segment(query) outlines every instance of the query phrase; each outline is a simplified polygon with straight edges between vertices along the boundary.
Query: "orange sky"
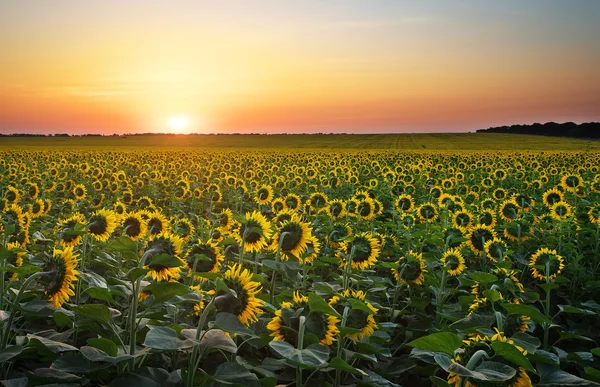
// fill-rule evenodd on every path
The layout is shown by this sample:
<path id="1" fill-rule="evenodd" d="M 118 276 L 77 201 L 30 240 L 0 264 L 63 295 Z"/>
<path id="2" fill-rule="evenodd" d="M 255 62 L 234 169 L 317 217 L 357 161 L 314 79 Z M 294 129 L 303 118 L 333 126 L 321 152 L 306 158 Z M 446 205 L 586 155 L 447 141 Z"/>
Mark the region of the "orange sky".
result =
<path id="1" fill-rule="evenodd" d="M 556 121 L 600 121 L 600 47 L 597 43 L 600 3 L 583 0 L 575 7 L 559 1 L 447 2 L 348 1 L 344 2 L 202 1 L 147 2 L 143 1 L 95 2 L 22 0 L 0 4 L 0 132 L 58 133 L 199 132 L 376 132 L 463 131 L 505 124 Z M 182 122 L 181 127 L 168 122 Z"/>

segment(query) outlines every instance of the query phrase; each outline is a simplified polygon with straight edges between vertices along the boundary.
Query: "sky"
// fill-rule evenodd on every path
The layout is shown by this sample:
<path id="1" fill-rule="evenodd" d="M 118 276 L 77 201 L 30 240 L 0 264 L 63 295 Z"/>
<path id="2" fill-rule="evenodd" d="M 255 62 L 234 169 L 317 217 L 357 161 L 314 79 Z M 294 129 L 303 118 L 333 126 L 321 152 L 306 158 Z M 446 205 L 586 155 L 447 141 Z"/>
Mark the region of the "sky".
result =
<path id="1" fill-rule="evenodd" d="M 460 132 L 501 125 L 572 121 L 577 122 L 600 121 L 600 0 L 411 1 L 391 0 L 311 0 L 293 1 L 271 0 L 160 1 L 156 0 L 54 1 L 21 0 L 0 2 L 0 133 L 97 133 L 104 134 L 146 132 L 252 133 L 358 132 Z"/>

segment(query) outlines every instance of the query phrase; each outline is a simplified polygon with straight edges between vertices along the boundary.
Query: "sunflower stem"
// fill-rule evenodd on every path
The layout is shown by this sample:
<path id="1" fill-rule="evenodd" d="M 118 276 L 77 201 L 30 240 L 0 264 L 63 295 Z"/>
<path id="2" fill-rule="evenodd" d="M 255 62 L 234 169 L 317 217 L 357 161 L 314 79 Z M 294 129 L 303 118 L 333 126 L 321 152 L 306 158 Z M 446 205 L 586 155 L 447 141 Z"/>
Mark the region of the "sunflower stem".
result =
<path id="1" fill-rule="evenodd" d="M 345 291 L 348 289 L 349 285 L 349 278 L 352 265 L 353 258 L 355 254 L 356 246 L 352 246 L 352 248 L 344 271 L 343 284 L 343 290 Z"/>
<path id="2" fill-rule="evenodd" d="M 485 358 L 489 358 L 489 356 L 485 350 L 479 350 L 473 354 L 469 360 L 466 366 L 467 370 L 474 370 L 478 364 L 480 360 Z M 460 387 L 464 387 L 465 386 L 468 379 L 468 377 L 461 377 L 460 380 Z"/>
<path id="3" fill-rule="evenodd" d="M 199 346 L 197 345 L 193 347 L 189 362 L 186 387 L 193 387 L 194 383 L 195 373 L 201 359 L 201 353 L 199 353 Z M 213 297 L 200 316 L 198 324 L 196 331 L 195 339 L 200 340 L 203 327 L 215 301 L 216 297 Z"/>
<path id="4" fill-rule="evenodd" d="M 289 235 L 289 232 L 283 232 L 280 237 L 279 239 L 278 248 L 276 254 L 276 262 L 279 263 L 280 261 L 281 248 L 283 244 L 284 240 L 287 235 Z M 276 272 L 277 271 L 273 270 L 271 281 L 270 292 L 270 304 L 273 305 L 274 299 L 274 292 L 275 284 Z"/>
<path id="5" fill-rule="evenodd" d="M 340 331 L 338 338 L 337 352 L 336 356 L 341 359 L 342 359 L 343 340 L 342 334 Z M 344 329 L 350 309 L 347 305 L 343 312 L 342 319 L 340 327 Z M 337 369 L 336 371 L 335 382 L 334 386 L 339 387 L 341 383 L 341 370 Z"/>
<path id="6" fill-rule="evenodd" d="M 300 316 L 299 322 L 298 343 L 298 350 L 302 351 L 304 347 L 304 341 L 305 323 L 306 317 L 304 316 Z M 302 369 L 301 367 L 297 367 L 297 386 L 299 387 L 303 387 L 303 382 Z"/>
<path id="7" fill-rule="evenodd" d="M 83 237 L 82 251 L 81 262 L 80 261 L 81 267 L 81 273 L 83 273 L 85 266 L 86 259 L 88 234 L 86 233 Z M 81 280 L 77 281 L 75 296 L 75 305 L 79 305 L 80 298 L 81 292 Z M 74 319 L 74 323 L 73 342 L 76 347 L 78 336 L 78 330 L 76 326 L 77 320 L 77 314 Z"/>
<path id="8" fill-rule="evenodd" d="M 550 318 L 550 297 L 551 289 L 547 287 L 546 291 L 545 308 L 545 314 L 547 318 Z M 547 349 L 548 347 L 549 334 L 550 324 L 548 323 L 543 323 L 544 333 L 544 348 Z M 550 270 L 550 260 L 547 260 L 546 265 L 545 263 L 546 284 L 550 284 L 550 278 L 549 274 Z"/>

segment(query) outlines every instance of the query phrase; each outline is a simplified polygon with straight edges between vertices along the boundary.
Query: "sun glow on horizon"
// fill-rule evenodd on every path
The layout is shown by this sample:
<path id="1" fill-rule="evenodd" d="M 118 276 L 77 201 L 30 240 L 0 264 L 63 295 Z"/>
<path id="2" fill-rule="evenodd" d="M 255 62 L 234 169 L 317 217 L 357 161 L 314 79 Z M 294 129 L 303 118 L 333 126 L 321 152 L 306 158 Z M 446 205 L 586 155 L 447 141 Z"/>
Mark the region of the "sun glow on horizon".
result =
<path id="1" fill-rule="evenodd" d="M 167 125 L 171 132 L 176 133 L 187 133 L 190 129 L 191 124 L 191 120 L 189 116 L 183 115 L 171 115 L 167 121 Z"/>

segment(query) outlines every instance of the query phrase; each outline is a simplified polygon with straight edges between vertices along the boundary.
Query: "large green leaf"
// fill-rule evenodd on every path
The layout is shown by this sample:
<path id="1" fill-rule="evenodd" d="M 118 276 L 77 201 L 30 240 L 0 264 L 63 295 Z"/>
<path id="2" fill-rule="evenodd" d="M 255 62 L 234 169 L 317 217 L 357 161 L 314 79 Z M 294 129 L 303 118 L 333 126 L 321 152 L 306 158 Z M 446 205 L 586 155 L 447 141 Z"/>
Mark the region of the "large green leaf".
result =
<path id="1" fill-rule="evenodd" d="M 233 314 L 224 312 L 221 312 L 216 314 L 215 321 L 215 325 L 225 331 L 230 333 L 234 333 L 251 336 L 256 336 L 253 332 L 243 324 L 242 324 L 237 316 Z"/>
<path id="2" fill-rule="evenodd" d="M 492 343 L 492 347 L 496 353 L 498 355 L 518 366 L 522 367 L 528 371 L 535 373 L 535 370 L 528 359 L 513 345 L 505 342 L 496 341 Z"/>
<path id="3" fill-rule="evenodd" d="M 162 350 L 175 350 L 189 348 L 194 345 L 194 341 L 188 339 L 184 340 L 179 339 L 175 330 L 169 327 L 161 326 L 149 326 L 150 330 L 146 335 L 143 345 L 150 348 Z"/>
<path id="4" fill-rule="evenodd" d="M 407 345 L 419 349 L 445 353 L 453 356 L 454 351 L 463 345 L 462 338 L 456 334 L 448 332 L 440 332 L 421 337 L 408 343 Z"/>
<path id="5" fill-rule="evenodd" d="M 32 334 L 28 334 L 27 337 L 30 342 L 35 341 L 40 343 L 54 353 L 58 353 L 70 351 L 77 351 L 77 348 L 68 344 L 56 341 Z"/>
<path id="6" fill-rule="evenodd" d="M 116 343 L 106 338 L 90 338 L 87 342 L 89 346 L 99 349 L 103 351 L 110 356 L 117 356 L 118 352 L 118 348 Z"/>
<path id="7" fill-rule="evenodd" d="M 363 301 L 352 298 L 348 298 L 348 302 L 349 302 L 353 310 L 359 310 L 364 312 L 370 315 L 374 314 L 373 310 L 369 308 L 367 304 Z"/>
<path id="8" fill-rule="evenodd" d="M 522 315 L 530 317 L 531 319 L 540 324 L 544 323 L 551 324 L 551 321 L 543 314 L 537 309 L 528 305 L 522 304 L 510 304 L 506 303 L 500 305 L 507 311 L 509 315 Z"/>
<path id="9" fill-rule="evenodd" d="M 329 348 L 319 344 L 313 344 L 302 350 L 297 349 L 287 342 L 275 340 L 269 343 L 269 345 L 274 351 L 294 365 L 304 368 L 317 368 L 325 366 L 329 357 Z"/>
<path id="10" fill-rule="evenodd" d="M 310 313 L 320 312 L 329 315 L 333 315 L 341 318 L 342 316 L 334 309 L 321 297 L 314 293 L 309 293 L 308 298 L 308 302 Z"/>
<path id="11" fill-rule="evenodd" d="M 171 268 L 174 267 L 179 267 L 184 265 L 181 259 L 174 256 L 167 254 L 162 253 L 158 254 L 153 254 L 150 262 L 148 266 L 158 266 Z"/>
<path id="12" fill-rule="evenodd" d="M 154 297 L 156 302 L 163 302 L 167 301 L 176 296 L 186 294 L 191 292 L 191 289 L 187 286 L 183 284 L 175 282 L 168 282 L 164 283 L 157 283 L 147 286 L 142 290 L 151 292 Z"/>
<path id="13" fill-rule="evenodd" d="M 214 387 L 228 385 L 228 386 L 251 387 L 261 387 L 261 384 L 256 375 L 250 372 L 243 366 L 237 363 L 231 362 L 227 362 L 219 365 L 212 376 L 212 380 L 208 387 Z"/>
<path id="14" fill-rule="evenodd" d="M 75 313 L 81 316 L 95 320 L 104 323 L 108 323 L 110 320 L 110 311 L 107 306 L 100 304 L 86 304 L 82 305 L 77 305 L 72 308 Z"/>
<path id="15" fill-rule="evenodd" d="M 2 363 L 9 360 L 14 357 L 19 355 L 23 350 L 23 347 L 19 345 L 12 345 L 14 346 L 9 346 L 1 350 L 0 351 L 0 363 Z"/>
<path id="16" fill-rule="evenodd" d="M 550 387 L 569 386 L 598 386 L 598 384 L 594 382 L 583 379 L 547 364 L 542 363 L 537 365 L 538 372 L 540 376 L 540 382 L 536 386 Z"/>
<path id="17" fill-rule="evenodd" d="M 329 367 L 338 370 L 345 372 L 350 373 L 357 375 L 365 375 L 365 372 L 356 368 L 355 368 L 342 359 L 336 356 L 331 359 L 329 363 Z"/>

